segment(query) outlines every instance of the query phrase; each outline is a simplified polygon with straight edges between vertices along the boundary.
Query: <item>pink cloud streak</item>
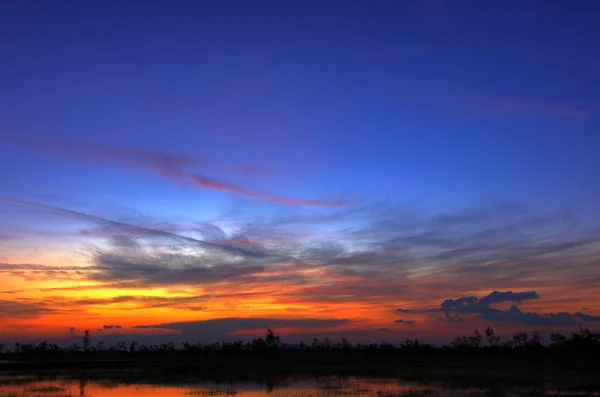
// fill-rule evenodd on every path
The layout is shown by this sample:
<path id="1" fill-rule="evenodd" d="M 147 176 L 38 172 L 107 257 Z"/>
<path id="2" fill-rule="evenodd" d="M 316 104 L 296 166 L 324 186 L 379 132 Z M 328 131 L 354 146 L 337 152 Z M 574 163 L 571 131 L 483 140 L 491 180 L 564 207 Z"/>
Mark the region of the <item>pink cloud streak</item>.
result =
<path id="1" fill-rule="evenodd" d="M 352 203 L 351 201 L 338 201 L 316 200 L 305 200 L 289 198 L 285 198 L 255 193 L 237 185 L 216 180 L 196 174 L 191 176 L 192 179 L 195 185 L 205 188 L 216 190 L 226 191 L 266 201 L 289 205 L 308 206 L 335 207 L 348 205 Z"/>
<path id="2" fill-rule="evenodd" d="M 159 175 L 166 179 L 179 185 L 183 185 L 190 182 L 195 186 L 206 189 L 227 192 L 269 202 L 296 206 L 335 207 L 349 205 L 353 201 L 306 200 L 297 198 L 289 198 L 251 191 L 246 188 L 233 183 L 186 171 L 183 168 L 197 166 L 206 166 L 206 161 L 201 157 L 167 153 L 150 149 L 128 148 L 102 144 L 55 142 L 28 140 L 10 137 L 0 137 L 2 141 L 63 158 L 68 158 L 95 164 L 113 165 L 125 168 L 149 171 Z M 245 175 L 256 174 L 260 172 L 257 168 L 243 168 L 238 168 L 238 172 Z"/>

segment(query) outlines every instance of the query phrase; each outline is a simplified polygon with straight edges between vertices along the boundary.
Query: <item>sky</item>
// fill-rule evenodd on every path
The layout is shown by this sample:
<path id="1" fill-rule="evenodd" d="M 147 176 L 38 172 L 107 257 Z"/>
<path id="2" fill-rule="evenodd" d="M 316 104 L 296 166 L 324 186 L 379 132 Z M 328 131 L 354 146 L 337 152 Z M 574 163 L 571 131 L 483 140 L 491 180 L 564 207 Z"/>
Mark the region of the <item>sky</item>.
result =
<path id="1" fill-rule="evenodd" d="M 207 342 L 258 337 L 270 326 L 286 341 L 309 341 L 315 336 L 366 342 L 397 342 L 409 337 L 440 344 L 488 325 L 507 338 L 516 331 L 575 332 L 580 324 L 593 329 L 600 323 L 600 215 L 599 96 L 600 76 L 600 3 L 560 1 L 256 1 L 180 2 L 3 0 L 0 9 L 0 340 L 74 340 L 89 328 L 95 340 L 195 340 Z"/>

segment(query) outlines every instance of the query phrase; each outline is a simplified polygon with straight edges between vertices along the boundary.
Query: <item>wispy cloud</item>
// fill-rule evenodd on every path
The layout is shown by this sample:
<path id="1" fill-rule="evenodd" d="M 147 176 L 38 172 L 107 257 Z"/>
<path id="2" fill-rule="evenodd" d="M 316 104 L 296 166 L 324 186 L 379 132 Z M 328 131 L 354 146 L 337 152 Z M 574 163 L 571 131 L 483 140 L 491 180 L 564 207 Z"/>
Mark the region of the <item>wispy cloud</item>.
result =
<path id="1" fill-rule="evenodd" d="M 202 157 L 191 156 L 169 153 L 147 149 L 122 147 L 95 143 L 46 141 L 25 139 L 18 137 L 0 136 L 1 141 L 44 154 L 82 162 L 105 165 L 151 172 L 179 185 L 191 184 L 206 189 L 222 191 L 245 196 L 260 200 L 287 205 L 322 207 L 334 207 L 345 206 L 353 203 L 353 201 L 345 200 L 309 200 L 298 198 L 288 198 L 270 194 L 256 192 L 234 183 L 226 181 L 197 172 L 188 169 L 201 167 L 210 169 L 210 167 Z M 243 175 L 256 174 L 259 168 L 239 167 L 232 167 L 231 170 L 238 170 Z"/>
<path id="2" fill-rule="evenodd" d="M 60 297 L 50 297 L 46 301 L 58 303 L 63 302 L 70 307 L 77 306 L 89 307 L 92 306 L 104 306 L 116 304 L 120 306 L 115 310 L 131 310 L 133 305 L 138 309 L 161 308 L 166 308 L 186 310 L 190 310 L 190 307 L 197 308 L 194 304 L 199 303 L 205 303 L 210 299 L 210 295 L 202 295 L 198 296 L 176 296 L 172 297 L 156 296 L 116 296 L 108 298 L 69 299 L 65 299 Z"/>
<path id="3" fill-rule="evenodd" d="M 173 232 L 139 226 L 123 222 L 115 221 L 104 218 L 67 209 L 29 202 L 4 198 L 0 197 L 0 201 L 58 212 L 70 217 L 90 222 L 105 228 L 104 230 L 118 231 L 119 233 L 126 232 L 133 238 L 139 238 L 152 237 L 169 239 L 172 241 L 178 241 L 198 245 L 205 249 L 214 249 L 226 251 L 232 253 L 244 253 L 244 251 L 236 247 L 232 247 L 224 244 L 209 242 L 177 234 Z"/>
<path id="4" fill-rule="evenodd" d="M 353 201 L 339 201 L 317 200 L 306 200 L 290 198 L 277 197 L 277 196 L 261 194 L 250 191 L 238 185 L 214 179 L 198 174 L 191 174 L 189 176 L 195 185 L 201 187 L 210 189 L 230 192 L 266 201 L 283 204 L 290 205 L 326 207 L 337 207 L 349 205 L 353 203 Z"/>
<path id="5" fill-rule="evenodd" d="M 596 320 L 576 311 L 588 304 L 600 279 L 600 269 L 595 265 L 600 248 L 600 232 L 596 229 L 582 226 L 575 217 L 543 212 L 531 207 L 510 205 L 474 207 L 442 214 L 430 214 L 415 207 L 378 205 L 339 210 L 333 214 L 258 218 L 229 219 L 227 229 L 215 224 L 205 226 L 207 239 L 189 237 L 169 230 L 185 230 L 185 226 L 169 223 L 161 230 L 107 219 L 61 208 L 11 201 L 15 204 L 49 211 L 87 223 L 86 230 L 101 231 L 106 238 L 84 246 L 89 260 L 87 266 L 2 263 L 0 271 L 9 275 L 36 277 L 37 281 L 77 280 L 81 285 L 45 286 L 39 291 L 47 296 L 37 301 L 49 308 L 67 307 L 82 311 L 87 307 L 146 309 L 169 308 L 223 315 L 223 308 L 257 307 L 262 312 L 274 304 L 278 313 L 303 310 L 313 315 L 334 317 L 339 310 L 351 310 L 354 316 L 370 320 L 371 329 L 400 320 L 405 323 L 414 322 L 415 329 L 439 317 L 445 322 L 466 323 L 474 319 L 507 323 L 565 325 Z M 114 289 L 113 296 L 104 294 L 102 298 L 70 298 L 53 296 L 52 291 L 87 290 Z M 502 309 L 505 304 L 522 302 L 536 309 L 528 312 Z M 554 291 L 568 289 L 577 286 L 577 300 Z M 156 290 L 171 289 L 174 296 L 155 295 Z M 494 292 L 478 298 L 479 291 L 500 289 L 506 292 Z M 119 290 L 147 289 L 142 296 Z M 535 290 L 548 297 L 547 301 L 538 299 Z"/>
<path id="6" fill-rule="evenodd" d="M 33 302 L 35 303 L 22 302 L 14 300 L 0 300 L 0 318 L 8 319 L 19 318 L 35 317 L 42 314 L 45 314 L 56 311 L 52 308 L 48 307 L 44 304 Z"/>
<path id="7" fill-rule="evenodd" d="M 202 157 L 198 157 L 167 153 L 154 150 L 135 148 L 127 148 L 97 143 L 69 142 L 49 141 L 26 139 L 19 137 L 1 136 L 1 140 L 7 143 L 19 146 L 51 156 L 91 163 L 116 166 L 154 172 L 168 179 L 181 183 L 185 182 L 185 174 L 181 169 L 187 167 L 201 165 L 206 162 Z"/>

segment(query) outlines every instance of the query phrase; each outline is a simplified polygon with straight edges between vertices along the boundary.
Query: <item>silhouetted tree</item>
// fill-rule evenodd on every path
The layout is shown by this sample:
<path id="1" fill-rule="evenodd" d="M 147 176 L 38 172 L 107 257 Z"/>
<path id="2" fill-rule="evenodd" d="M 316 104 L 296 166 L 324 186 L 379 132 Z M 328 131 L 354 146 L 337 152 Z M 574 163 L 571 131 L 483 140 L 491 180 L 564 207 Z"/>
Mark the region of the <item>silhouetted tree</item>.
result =
<path id="1" fill-rule="evenodd" d="M 136 351 L 138 346 L 138 342 L 134 341 L 132 341 L 129 348 L 129 351 L 132 353 Z"/>
<path id="2" fill-rule="evenodd" d="M 541 335 L 539 331 L 535 330 L 532 333 L 532 338 L 529 343 L 529 347 L 536 349 L 540 348 L 542 346 L 541 339 Z"/>
<path id="3" fill-rule="evenodd" d="M 76 352 L 80 351 L 80 348 L 78 344 L 76 343 L 72 343 L 67 349 L 67 351 L 72 352 Z"/>
<path id="4" fill-rule="evenodd" d="M 479 330 L 475 329 L 474 331 L 474 335 L 468 338 L 469 342 L 469 346 L 472 348 L 476 348 L 480 347 L 483 337 Z"/>
<path id="5" fill-rule="evenodd" d="M 500 340 L 500 337 L 496 334 L 494 329 L 489 326 L 488 326 L 485 331 L 486 338 L 488 342 L 489 346 L 493 347 L 497 346 Z"/>
<path id="6" fill-rule="evenodd" d="M 420 349 L 427 346 L 427 345 L 422 344 L 418 339 L 410 340 L 412 339 L 407 338 L 400 344 L 400 348 L 402 349 L 413 350 Z M 389 344 L 388 347 L 389 349 Z M 460 346 L 455 346 L 458 347 Z"/>
<path id="7" fill-rule="evenodd" d="M 104 343 L 105 342 L 101 341 L 96 344 L 95 349 L 96 351 L 100 352 L 104 350 Z"/>
<path id="8" fill-rule="evenodd" d="M 265 341 L 268 347 L 272 347 L 279 348 L 281 343 L 280 338 L 274 334 L 273 330 L 269 328 L 268 330 L 267 328 L 266 334 Z"/>
<path id="9" fill-rule="evenodd" d="M 49 349 L 49 345 L 47 341 L 43 341 L 39 343 L 36 350 L 41 353 L 44 353 L 48 351 Z"/>
<path id="10" fill-rule="evenodd" d="M 551 347 L 563 347 L 567 339 L 566 337 L 559 333 L 552 333 L 550 337 L 550 339 L 552 343 Z"/>
<path id="11" fill-rule="evenodd" d="M 513 336 L 513 347 L 522 349 L 523 348 L 527 345 L 528 337 L 528 336 L 527 332 L 520 331 L 522 332 L 515 333 Z"/>
<path id="12" fill-rule="evenodd" d="M 90 335 L 89 330 L 85 330 L 84 332 L 84 336 L 82 338 L 83 351 L 86 352 L 88 352 L 91 345 L 91 339 Z"/>
<path id="13" fill-rule="evenodd" d="M 342 338 L 340 342 L 341 348 L 346 349 L 348 349 L 352 347 L 350 343 L 348 342 L 347 338 L 343 337 Z"/>
<path id="14" fill-rule="evenodd" d="M 451 341 L 451 346 L 455 348 L 465 348 L 469 346 L 469 344 L 468 337 L 464 336 L 456 336 L 452 342 Z"/>
<path id="15" fill-rule="evenodd" d="M 319 339 L 316 337 L 314 337 L 312 343 L 312 345 L 311 345 L 313 349 L 317 349 L 320 345 Z"/>

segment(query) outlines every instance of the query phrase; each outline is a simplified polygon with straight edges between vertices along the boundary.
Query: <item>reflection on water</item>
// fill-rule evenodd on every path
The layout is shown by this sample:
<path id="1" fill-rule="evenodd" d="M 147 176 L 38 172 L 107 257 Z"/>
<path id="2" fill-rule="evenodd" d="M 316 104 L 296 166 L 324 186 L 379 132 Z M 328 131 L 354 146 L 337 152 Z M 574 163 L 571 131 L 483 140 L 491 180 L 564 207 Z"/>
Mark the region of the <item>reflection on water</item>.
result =
<path id="1" fill-rule="evenodd" d="M 479 385 L 475 386 L 462 382 L 427 380 L 411 381 L 394 378 L 323 377 L 313 378 L 290 378 L 274 380 L 247 382 L 224 381 L 220 382 L 196 381 L 177 382 L 171 381 L 154 382 L 147 380 L 140 381 L 107 379 L 99 377 L 78 377 L 67 374 L 48 376 L 34 375 L 0 374 L 0 397 L 60 397 L 83 396 L 91 397 L 158 396 L 245 397 L 258 396 L 281 397 L 447 397 L 526 397 L 546 396 L 569 397 L 600 396 L 599 384 L 560 386 L 551 380 L 533 385 L 513 384 L 506 380 L 487 385 Z"/>

